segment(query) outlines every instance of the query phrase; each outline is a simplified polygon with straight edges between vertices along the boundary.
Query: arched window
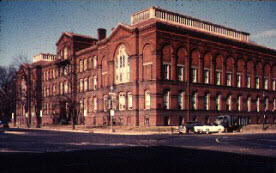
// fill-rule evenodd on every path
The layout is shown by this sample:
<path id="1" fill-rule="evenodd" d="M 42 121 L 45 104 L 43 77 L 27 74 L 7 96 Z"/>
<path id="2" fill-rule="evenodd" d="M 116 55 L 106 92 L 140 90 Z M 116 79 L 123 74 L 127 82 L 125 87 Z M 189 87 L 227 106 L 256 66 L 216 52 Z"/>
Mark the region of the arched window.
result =
<path id="1" fill-rule="evenodd" d="M 239 59 L 237 63 L 237 72 L 236 79 L 237 87 L 240 87 L 238 88 L 242 87 L 242 84 L 243 80 L 242 82 L 243 77 L 244 67 L 244 63 L 242 59 Z"/>
<path id="2" fill-rule="evenodd" d="M 107 87 L 108 85 L 108 66 L 107 59 L 105 56 L 102 60 L 102 85 L 103 87 Z"/>
<path id="3" fill-rule="evenodd" d="M 125 45 L 123 44 L 121 44 L 118 48 L 115 55 L 115 84 L 124 83 L 126 83 L 130 81 L 130 73 L 129 64 L 128 55 L 126 54 Z"/>
<path id="4" fill-rule="evenodd" d="M 217 56 L 216 59 L 216 64 L 215 79 L 216 85 L 221 85 L 222 81 L 221 83 L 222 79 L 222 56 Z"/>
<path id="5" fill-rule="evenodd" d="M 153 60 L 151 53 L 151 49 L 150 44 L 146 44 L 143 49 L 143 74 L 144 80 L 150 80 L 152 76 L 153 75 L 148 75 L 151 74 L 152 74 L 152 58 Z"/>
<path id="6" fill-rule="evenodd" d="M 256 70 L 255 85 L 256 89 L 260 89 L 260 85 L 261 71 L 262 67 L 261 63 L 258 63 L 256 66 Z"/>
<path id="7" fill-rule="evenodd" d="M 270 66 L 267 64 L 264 69 L 264 89 L 268 90 L 269 88 L 269 80 Z"/>
<path id="8" fill-rule="evenodd" d="M 178 81 L 184 81 L 185 75 L 184 76 L 185 72 L 186 56 L 187 54 L 185 49 L 184 48 L 180 48 L 177 53 L 177 77 Z"/>
<path id="9" fill-rule="evenodd" d="M 247 64 L 247 75 L 246 82 L 247 88 L 251 88 L 252 75 L 253 69 L 253 65 L 252 61 L 249 61 Z"/>
<path id="10" fill-rule="evenodd" d="M 145 109 L 150 109 L 150 92 L 151 91 L 147 90 L 145 92 Z"/>
<path id="11" fill-rule="evenodd" d="M 212 58 L 210 54 L 206 54 L 204 57 L 204 82 L 205 84 L 209 84 L 210 82 L 211 66 L 211 60 Z"/>
<path id="12" fill-rule="evenodd" d="M 172 50 L 171 46 L 167 45 L 163 47 L 162 53 L 163 65 L 162 69 L 163 73 L 163 79 L 168 80 L 172 79 L 171 78 L 171 74 L 172 58 L 172 54 L 173 50 Z"/>
<path id="13" fill-rule="evenodd" d="M 196 83 L 198 82 L 198 60 L 199 62 L 200 53 L 198 51 L 194 50 L 192 53 L 191 60 L 191 74 L 192 72 L 191 77 L 191 82 Z"/>

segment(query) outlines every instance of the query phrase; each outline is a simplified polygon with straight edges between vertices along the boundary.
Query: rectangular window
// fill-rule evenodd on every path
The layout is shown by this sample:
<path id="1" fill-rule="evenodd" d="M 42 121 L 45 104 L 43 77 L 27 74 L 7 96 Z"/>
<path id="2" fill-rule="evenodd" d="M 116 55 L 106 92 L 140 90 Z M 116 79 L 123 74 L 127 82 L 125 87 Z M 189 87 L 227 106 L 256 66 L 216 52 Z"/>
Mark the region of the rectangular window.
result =
<path id="1" fill-rule="evenodd" d="M 197 93 L 194 93 L 192 96 L 192 110 L 197 110 Z"/>
<path id="2" fill-rule="evenodd" d="M 209 84 L 210 82 L 210 70 L 204 70 L 204 82 L 205 84 Z"/>
<path id="3" fill-rule="evenodd" d="M 108 97 L 105 95 L 103 99 L 103 108 L 104 112 L 106 112 L 108 105 Z"/>
<path id="4" fill-rule="evenodd" d="M 273 99 L 273 111 L 276 111 L 276 99 Z"/>
<path id="5" fill-rule="evenodd" d="M 145 109 L 150 109 L 150 91 L 145 91 Z"/>
<path id="6" fill-rule="evenodd" d="M 97 88 L 97 76 L 94 76 L 93 80 L 94 86 L 94 90 L 98 89 Z"/>
<path id="7" fill-rule="evenodd" d="M 242 103 L 242 99 L 241 96 L 238 96 L 238 102 L 237 103 L 238 111 L 241 111 L 242 104 L 241 106 Z"/>
<path id="8" fill-rule="evenodd" d="M 216 72 L 216 85 L 221 85 L 221 72 Z"/>
<path id="9" fill-rule="evenodd" d="M 210 110 L 210 94 L 209 93 L 205 95 L 204 100 L 205 110 Z"/>
<path id="10" fill-rule="evenodd" d="M 95 113 L 97 110 L 97 98 L 95 96 L 93 100 L 94 104 L 94 109 L 93 109 Z"/>
<path id="11" fill-rule="evenodd" d="M 80 60 L 80 72 L 83 72 L 83 60 Z"/>
<path id="12" fill-rule="evenodd" d="M 251 88 L 251 77 L 249 76 L 247 76 L 247 88 Z"/>
<path id="13" fill-rule="evenodd" d="M 128 110 L 132 110 L 132 94 L 130 93 L 128 93 Z"/>
<path id="14" fill-rule="evenodd" d="M 221 95 L 218 95 L 216 99 L 216 110 L 220 111 L 221 109 Z"/>
<path id="15" fill-rule="evenodd" d="M 88 87 L 87 82 L 88 84 L 87 79 L 86 77 L 84 80 L 84 91 L 87 91 Z"/>
<path id="16" fill-rule="evenodd" d="M 255 80 L 256 85 L 256 89 L 259 89 L 260 87 L 260 78 L 258 77 L 256 77 L 256 82 Z"/>
<path id="17" fill-rule="evenodd" d="M 197 82 L 197 69 L 196 68 L 192 68 L 192 82 L 195 83 Z"/>
<path id="18" fill-rule="evenodd" d="M 250 112 L 251 110 L 251 98 L 249 97 L 247 101 L 247 111 Z"/>
<path id="19" fill-rule="evenodd" d="M 120 95 L 119 93 L 119 110 L 125 110 L 125 95 L 121 93 Z"/>
<path id="20" fill-rule="evenodd" d="M 237 74 L 237 87 L 239 87 L 240 89 L 241 85 L 241 75 L 239 74 Z"/>
<path id="21" fill-rule="evenodd" d="M 164 109 L 169 109 L 169 105 L 170 107 L 169 102 L 169 91 L 165 92 L 163 100 L 164 102 Z"/>
<path id="22" fill-rule="evenodd" d="M 165 80 L 169 80 L 170 78 L 170 67 L 171 66 L 167 65 L 162 66 L 164 67 L 164 78 Z"/>
<path id="23" fill-rule="evenodd" d="M 265 78 L 264 81 L 264 89 L 268 90 L 268 85 L 269 81 L 268 83 L 268 78 Z"/>
<path id="24" fill-rule="evenodd" d="M 180 81 L 184 81 L 184 68 L 182 67 L 178 67 L 178 80 Z"/>
<path id="25" fill-rule="evenodd" d="M 184 97 L 184 93 L 182 92 L 178 94 L 178 109 L 183 110 L 184 108 L 183 103 Z"/>
<path id="26" fill-rule="evenodd" d="M 272 90 L 276 91 L 276 80 L 274 80 L 276 79 L 272 80 Z"/>
<path id="27" fill-rule="evenodd" d="M 87 59 L 84 59 L 84 71 L 88 70 L 87 69 Z"/>
<path id="28" fill-rule="evenodd" d="M 93 58 L 93 69 L 96 69 L 97 65 L 97 60 L 95 55 Z"/>
<path id="29" fill-rule="evenodd" d="M 226 108 L 226 110 L 231 111 L 232 109 L 232 97 L 230 94 L 227 99 Z"/>
<path id="30" fill-rule="evenodd" d="M 80 79 L 80 86 L 79 84 L 80 88 L 80 92 L 83 92 L 83 79 Z"/>
<path id="31" fill-rule="evenodd" d="M 258 97 L 256 102 L 257 112 L 261 111 L 260 110 L 260 98 Z"/>
<path id="32" fill-rule="evenodd" d="M 231 78 L 232 80 L 232 74 L 231 73 L 227 73 L 226 78 L 226 82 L 227 86 L 231 86 L 232 82 Z"/>

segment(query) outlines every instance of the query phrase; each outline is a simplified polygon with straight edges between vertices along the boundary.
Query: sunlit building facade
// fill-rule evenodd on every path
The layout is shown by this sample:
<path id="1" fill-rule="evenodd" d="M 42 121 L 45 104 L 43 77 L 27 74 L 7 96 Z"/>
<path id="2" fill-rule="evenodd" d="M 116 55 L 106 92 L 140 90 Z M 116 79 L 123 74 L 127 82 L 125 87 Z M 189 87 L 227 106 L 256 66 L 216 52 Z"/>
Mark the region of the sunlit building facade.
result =
<path id="1" fill-rule="evenodd" d="M 109 110 L 111 106 L 115 110 L 114 125 L 141 126 L 179 125 L 189 121 L 200 121 L 205 124 L 214 121 L 217 115 L 232 115 L 238 123 L 243 124 L 261 123 L 265 121 L 269 123 L 276 123 L 276 51 L 250 42 L 249 33 L 243 32 L 155 7 L 151 7 L 131 15 L 131 25 L 118 24 L 107 38 L 105 29 L 98 29 L 98 38 L 65 32 L 61 36 L 56 44 L 58 54 L 45 60 L 37 55 L 31 69 L 41 69 L 41 99 L 41 109 L 37 115 L 42 114 L 42 123 L 51 124 L 58 122 L 62 117 L 66 117 L 68 110 L 68 97 L 77 103 L 77 123 L 91 125 L 107 125 L 109 121 Z M 17 121 L 23 123 L 25 111 L 31 112 L 31 107 L 22 111 L 21 101 L 17 106 Z M 112 85 L 114 94 L 110 96 L 110 89 Z M 113 102 L 110 106 L 110 97 Z M 68 66 L 67 61 L 71 61 Z"/>

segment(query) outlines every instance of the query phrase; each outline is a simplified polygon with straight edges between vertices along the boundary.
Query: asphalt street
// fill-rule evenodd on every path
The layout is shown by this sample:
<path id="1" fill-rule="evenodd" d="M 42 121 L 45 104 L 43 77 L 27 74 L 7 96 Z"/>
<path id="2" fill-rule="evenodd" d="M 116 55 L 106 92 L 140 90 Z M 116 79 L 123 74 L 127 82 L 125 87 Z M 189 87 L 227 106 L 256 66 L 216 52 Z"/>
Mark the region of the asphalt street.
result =
<path id="1" fill-rule="evenodd" d="M 182 169 L 188 172 L 201 172 L 206 169 L 222 170 L 222 172 L 272 172 L 276 171 L 276 134 L 256 134 L 252 135 L 246 134 L 233 135 L 225 134 L 199 135 L 195 134 L 181 135 L 177 134 L 169 135 L 129 135 L 101 134 L 51 131 L 42 130 L 11 129 L 0 134 L 0 155 L 1 159 L 0 172 L 41 172 L 61 172 L 59 171 L 76 172 L 82 171 L 86 172 L 94 170 L 98 172 L 118 169 L 122 172 L 149 172 L 159 170 L 159 172 L 166 172 L 170 170 L 178 171 Z M 12 166 L 16 163 L 16 167 Z"/>

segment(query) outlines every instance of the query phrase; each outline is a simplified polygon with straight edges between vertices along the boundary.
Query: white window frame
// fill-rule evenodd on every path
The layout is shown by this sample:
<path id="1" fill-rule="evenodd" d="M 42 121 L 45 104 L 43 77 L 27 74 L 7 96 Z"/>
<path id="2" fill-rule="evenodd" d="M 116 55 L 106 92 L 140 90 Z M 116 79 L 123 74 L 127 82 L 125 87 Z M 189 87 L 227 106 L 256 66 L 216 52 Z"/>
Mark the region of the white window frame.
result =
<path id="1" fill-rule="evenodd" d="M 127 97 L 128 106 L 128 110 L 132 110 L 133 109 L 132 100 L 132 93 L 130 92 L 128 92 Z"/>
<path id="2" fill-rule="evenodd" d="M 123 93 L 119 93 L 119 109 L 120 111 L 125 110 L 126 106 L 125 108 L 125 102 L 126 104 L 125 99 L 125 94 Z"/>
<path id="3" fill-rule="evenodd" d="M 150 96 L 150 92 L 151 91 L 147 90 L 145 92 L 145 109 L 150 109 L 151 103 L 150 105 L 151 100 L 150 102 L 151 99 Z"/>

